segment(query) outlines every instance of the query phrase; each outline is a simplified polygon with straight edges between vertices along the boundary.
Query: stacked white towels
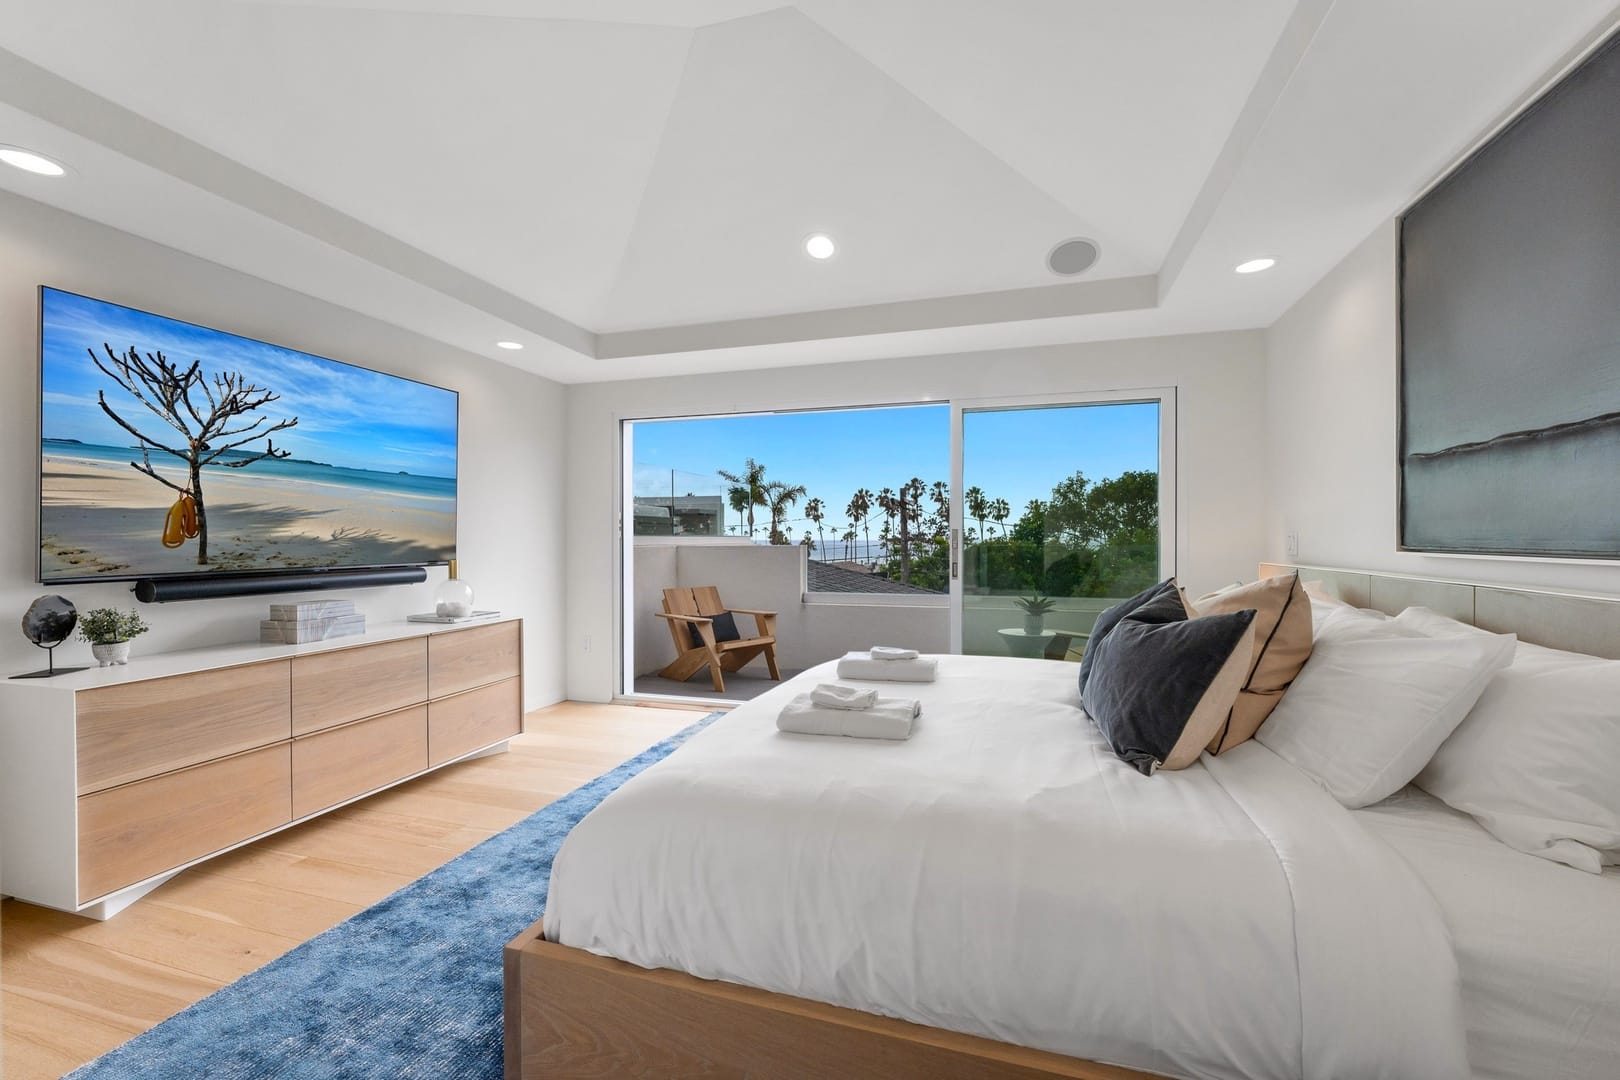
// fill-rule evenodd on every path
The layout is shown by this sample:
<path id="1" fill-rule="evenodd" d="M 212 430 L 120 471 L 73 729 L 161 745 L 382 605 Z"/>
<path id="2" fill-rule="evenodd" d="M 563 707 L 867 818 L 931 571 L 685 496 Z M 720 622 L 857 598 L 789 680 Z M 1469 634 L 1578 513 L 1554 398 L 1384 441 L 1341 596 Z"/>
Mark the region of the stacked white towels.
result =
<path id="1" fill-rule="evenodd" d="M 810 697 L 814 703 L 825 708 L 849 710 L 864 710 L 872 708 L 878 700 L 878 692 L 874 689 L 862 689 L 834 683 L 832 684 L 819 684 L 812 690 Z"/>
<path id="2" fill-rule="evenodd" d="M 889 699 L 877 697 L 876 691 L 864 691 L 835 684 L 820 684 L 809 694 L 802 694 L 792 698 L 777 717 L 777 726 L 780 731 L 793 733 L 898 740 L 909 738 L 915 718 L 920 714 L 920 702 L 913 699 Z M 826 700 L 838 704 L 822 704 Z"/>
<path id="3" fill-rule="evenodd" d="M 920 657 L 916 650 L 892 650 L 880 646 L 868 651 L 851 651 L 838 661 L 836 670 L 839 678 L 878 681 L 919 682 L 933 682 L 937 673 L 937 660 L 932 657 Z M 884 659 L 882 652 L 910 653 L 908 656 Z"/>

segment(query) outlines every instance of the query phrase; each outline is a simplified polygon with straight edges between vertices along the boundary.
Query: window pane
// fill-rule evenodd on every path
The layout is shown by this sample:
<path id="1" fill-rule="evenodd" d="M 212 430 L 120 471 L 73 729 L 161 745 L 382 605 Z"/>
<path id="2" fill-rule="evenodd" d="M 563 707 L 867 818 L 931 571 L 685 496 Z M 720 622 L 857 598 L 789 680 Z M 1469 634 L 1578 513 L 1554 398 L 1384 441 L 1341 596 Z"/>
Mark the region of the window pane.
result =
<path id="1" fill-rule="evenodd" d="M 940 404 L 634 422 L 632 433 L 635 536 L 741 537 L 761 545 L 805 547 L 807 592 L 945 594 L 949 587 L 949 407 Z"/>
<path id="2" fill-rule="evenodd" d="M 963 419 L 964 517 L 963 578 L 963 651 L 969 653 L 1077 659 L 1099 611 L 1157 581 L 1160 574 L 1159 404 L 1132 402 L 965 412 Z"/>

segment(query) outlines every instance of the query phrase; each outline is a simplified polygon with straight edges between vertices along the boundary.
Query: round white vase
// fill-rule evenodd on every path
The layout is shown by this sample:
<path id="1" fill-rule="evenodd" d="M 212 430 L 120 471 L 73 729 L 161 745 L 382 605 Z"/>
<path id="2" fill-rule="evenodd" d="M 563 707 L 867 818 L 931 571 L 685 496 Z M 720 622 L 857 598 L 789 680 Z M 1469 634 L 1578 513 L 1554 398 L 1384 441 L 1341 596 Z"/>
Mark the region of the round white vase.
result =
<path id="1" fill-rule="evenodd" d="M 92 644 L 92 654 L 101 667 L 127 664 L 130 652 L 130 642 L 126 640 L 119 642 Z"/>
<path id="2" fill-rule="evenodd" d="M 465 580 L 452 577 L 441 584 L 435 592 L 435 613 L 440 617 L 467 617 L 473 615 L 473 589 Z"/>

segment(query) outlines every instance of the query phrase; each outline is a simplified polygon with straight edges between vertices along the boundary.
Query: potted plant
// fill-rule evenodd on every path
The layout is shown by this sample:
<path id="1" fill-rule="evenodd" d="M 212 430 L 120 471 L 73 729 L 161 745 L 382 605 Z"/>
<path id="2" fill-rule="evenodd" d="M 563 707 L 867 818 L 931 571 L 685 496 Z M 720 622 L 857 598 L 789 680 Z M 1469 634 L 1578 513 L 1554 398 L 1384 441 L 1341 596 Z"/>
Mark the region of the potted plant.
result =
<path id="1" fill-rule="evenodd" d="M 1044 615 L 1055 607 L 1055 601 L 1037 594 L 1027 598 L 1020 598 L 1015 602 L 1025 613 L 1024 630 L 1027 635 L 1038 636 L 1043 632 Z"/>
<path id="2" fill-rule="evenodd" d="M 123 611 L 110 608 L 92 609 L 80 617 L 78 627 L 81 638 L 91 644 L 93 655 L 102 667 L 118 664 L 127 664 L 131 640 L 149 629 L 135 610 Z"/>

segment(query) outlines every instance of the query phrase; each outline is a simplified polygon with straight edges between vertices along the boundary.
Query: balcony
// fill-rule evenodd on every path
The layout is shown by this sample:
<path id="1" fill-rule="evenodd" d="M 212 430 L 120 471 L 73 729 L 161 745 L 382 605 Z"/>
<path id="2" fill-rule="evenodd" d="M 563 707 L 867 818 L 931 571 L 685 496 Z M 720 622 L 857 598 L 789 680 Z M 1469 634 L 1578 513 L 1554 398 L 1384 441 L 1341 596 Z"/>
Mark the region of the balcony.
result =
<path id="1" fill-rule="evenodd" d="M 950 652 L 949 597 L 870 577 L 851 565 L 810 563 L 804 546 L 765 546 L 735 537 L 637 536 L 635 544 L 626 663 L 636 694 L 722 700 L 748 700 L 774 686 L 761 659 L 726 677 L 726 693 L 715 693 L 706 671 L 683 684 L 656 675 L 676 655 L 665 621 L 659 618 L 663 588 L 715 585 L 729 605 L 777 611 L 777 657 L 784 679 L 850 651 L 876 644 L 894 644 L 932 653 Z M 1019 655 L 1031 646 L 1018 635 L 1002 632 L 1022 630 L 1025 616 L 1013 596 L 971 595 L 964 597 L 964 652 L 991 655 Z M 1098 613 L 1114 601 L 1102 598 L 1056 599 L 1056 606 L 1045 618 L 1045 626 L 1068 637 L 1067 659 L 1077 660 Z M 749 634 L 752 618 L 739 615 L 740 629 Z M 1034 653 L 1046 652 L 1053 644 L 1048 641 Z"/>

